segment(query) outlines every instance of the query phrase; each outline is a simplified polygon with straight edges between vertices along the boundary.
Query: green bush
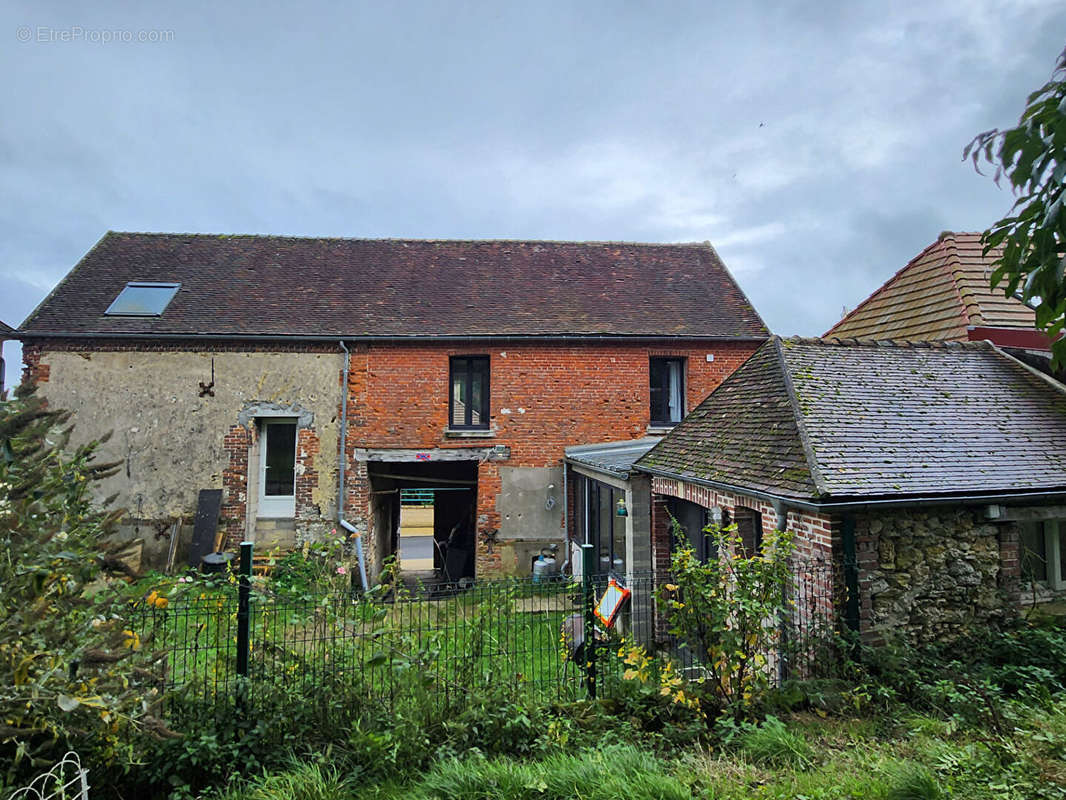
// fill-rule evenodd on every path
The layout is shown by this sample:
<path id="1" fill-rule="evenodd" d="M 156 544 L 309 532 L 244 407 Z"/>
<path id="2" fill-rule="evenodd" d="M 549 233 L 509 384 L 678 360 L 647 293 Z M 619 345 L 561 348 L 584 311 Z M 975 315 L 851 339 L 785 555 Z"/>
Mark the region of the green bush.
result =
<path id="1" fill-rule="evenodd" d="M 159 718 L 151 668 L 156 656 L 142 648 L 138 635 L 124 626 L 128 603 L 122 575 L 129 570 L 111 556 L 104 544 L 122 513 L 93 502 L 92 483 L 115 472 L 119 465 L 96 462 L 97 442 L 69 449 L 69 414 L 50 408 L 25 384 L 0 409 L 0 628 L 0 763 L 4 764 L 0 783 L 14 784 L 50 765 L 67 749 L 76 748 L 87 761 L 109 764 L 130 758 L 136 741 L 144 735 L 166 735 Z M 165 602 L 154 596 L 143 602 Z"/>
<path id="2" fill-rule="evenodd" d="M 783 590 L 789 576 L 788 557 L 792 548 L 791 534 L 785 530 L 768 539 L 760 553 L 747 554 L 734 524 L 724 529 L 711 525 L 706 530 L 718 555 L 701 562 L 674 519 L 673 526 L 676 543 L 670 562 L 674 583 L 665 585 L 656 594 L 660 607 L 664 609 L 670 633 L 691 652 L 701 669 L 698 676 L 675 687 L 662 687 L 683 703 L 688 695 L 695 700 L 709 725 L 725 714 L 738 720 L 752 717 L 763 702 L 773 678 L 767 657 L 779 643 L 779 625 L 766 623 L 777 620 L 783 611 Z"/>

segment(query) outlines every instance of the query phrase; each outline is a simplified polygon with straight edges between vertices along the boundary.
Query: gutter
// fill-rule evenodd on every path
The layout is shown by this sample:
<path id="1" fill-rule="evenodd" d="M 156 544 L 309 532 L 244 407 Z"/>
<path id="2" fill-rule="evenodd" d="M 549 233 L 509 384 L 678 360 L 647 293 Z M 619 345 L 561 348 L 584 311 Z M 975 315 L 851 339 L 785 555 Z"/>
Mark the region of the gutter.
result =
<path id="1" fill-rule="evenodd" d="M 362 586 L 364 593 L 369 590 L 364 552 L 361 533 L 345 519 L 345 489 L 346 443 L 348 396 L 348 387 L 350 367 L 350 353 L 344 341 L 340 339 L 339 344 L 345 355 L 345 359 L 342 386 L 342 415 L 339 450 L 338 491 L 338 523 L 355 537 L 357 556 Z"/>
<path id="2" fill-rule="evenodd" d="M 343 346 L 343 341 L 362 342 L 412 342 L 445 341 L 497 342 L 504 343 L 534 341 L 633 341 L 659 342 L 666 340 L 721 342 L 764 342 L 770 337 L 750 335 L 744 336 L 694 335 L 604 334 L 528 334 L 486 335 L 452 334 L 362 335 L 249 334 L 151 333 L 95 333 L 52 331 L 32 331 L 16 330 L 11 338 L 26 342 L 38 339 L 77 339 L 81 340 L 104 339 L 215 341 L 286 342 L 292 341 L 307 342 L 339 343 Z"/>
<path id="3" fill-rule="evenodd" d="M 637 470 L 651 475 L 744 495 L 765 501 L 775 506 L 779 504 L 785 507 L 818 512 L 856 512 L 896 507 L 956 505 L 960 504 L 973 505 L 1010 502 L 1019 503 L 1034 503 L 1052 500 L 1066 500 L 1066 489 L 1023 492 L 1005 492 L 985 494 L 914 496 L 861 500 L 820 502 L 790 497 L 727 483 L 685 476 L 656 468 L 635 465 Z"/>

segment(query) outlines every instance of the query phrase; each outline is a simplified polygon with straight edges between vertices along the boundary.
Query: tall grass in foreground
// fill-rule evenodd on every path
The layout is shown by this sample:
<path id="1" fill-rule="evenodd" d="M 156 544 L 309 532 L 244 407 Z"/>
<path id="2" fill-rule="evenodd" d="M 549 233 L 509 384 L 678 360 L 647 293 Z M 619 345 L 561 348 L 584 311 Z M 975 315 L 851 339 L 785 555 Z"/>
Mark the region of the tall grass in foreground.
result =
<path id="1" fill-rule="evenodd" d="M 218 800 L 343 800 L 354 797 L 357 785 L 352 776 L 342 775 L 335 767 L 326 767 L 316 762 L 300 762 L 294 759 L 287 771 L 263 777 L 252 785 L 240 785 L 214 796 Z"/>
<path id="2" fill-rule="evenodd" d="M 577 797 L 587 800 L 686 800 L 692 797 L 690 788 L 664 771 L 663 763 L 648 753 L 627 745 L 617 745 L 578 754 L 556 754 L 537 762 L 521 762 L 506 758 L 492 759 L 479 758 L 451 759 L 440 762 L 412 788 L 408 797 L 421 800 L 570 800 Z"/>

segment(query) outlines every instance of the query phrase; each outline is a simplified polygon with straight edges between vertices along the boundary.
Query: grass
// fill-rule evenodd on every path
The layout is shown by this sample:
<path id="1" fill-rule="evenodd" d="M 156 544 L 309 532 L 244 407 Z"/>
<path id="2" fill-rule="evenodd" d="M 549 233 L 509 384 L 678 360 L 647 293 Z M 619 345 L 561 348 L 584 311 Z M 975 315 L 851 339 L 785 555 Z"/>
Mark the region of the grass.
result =
<path id="1" fill-rule="evenodd" d="M 407 775 L 407 780 L 340 787 L 329 797 L 368 800 L 543 800 L 578 798 L 585 800 L 702 798 L 706 800 L 1015 800 L 1066 798 L 1066 698 L 1053 710 L 1018 707 L 1014 738 L 994 745 L 984 742 L 985 732 L 974 730 L 964 733 L 928 724 L 913 734 L 915 720 L 822 717 L 801 713 L 760 728 L 773 745 L 758 737 L 720 750 L 697 749 L 665 757 L 648 752 L 638 742 L 603 744 L 588 743 L 580 750 L 562 750 L 540 759 L 490 758 L 477 754 L 437 761 L 422 775 Z M 314 798 L 315 793 L 257 794 L 258 782 L 221 796 L 225 798 Z M 294 776 L 317 786 L 322 785 L 317 773 L 303 770 Z"/>
<path id="2" fill-rule="evenodd" d="M 421 673 L 436 675 L 436 688 L 444 695 L 487 680 L 512 682 L 516 693 L 534 700 L 569 700 L 580 692 L 580 675 L 563 657 L 559 638 L 562 620 L 574 610 L 565 584 L 530 587 L 502 582 L 436 599 L 406 597 L 384 604 L 352 599 L 347 593 L 313 597 L 253 592 L 250 666 L 254 692 L 256 682 L 303 683 L 311 693 L 328 678 L 363 684 L 367 697 L 390 700 L 402 687 L 396 667 L 418 667 Z M 224 584 L 219 587 L 207 586 L 161 608 L 141 608 L 131 623 L 147 649 L 168 651 L 160 677 L 169 687 L 183 687 L 202 697 L 233 694 L 236 677 L 237 606 L 234 586 Z"/>

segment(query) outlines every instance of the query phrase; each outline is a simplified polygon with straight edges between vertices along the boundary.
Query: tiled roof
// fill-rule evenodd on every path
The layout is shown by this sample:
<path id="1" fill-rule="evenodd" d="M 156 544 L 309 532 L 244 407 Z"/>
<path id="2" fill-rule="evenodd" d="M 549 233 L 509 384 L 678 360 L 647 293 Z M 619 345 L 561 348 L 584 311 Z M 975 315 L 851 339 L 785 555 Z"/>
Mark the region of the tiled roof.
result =
<path id="1" fill-rule="evenodd" d="M 661 440 L 661 437 L 646 437 L 642 439 L 566 447 L 565 454 L 567 461 L 585 466 L 597 471 L 623 478 L 627 478 L 635 461 Z"/>
<path id="2" fill-rule="evenodd" d="M 107 233 L 27 320 L 20 332 L 33 335 L 63 334 L 339 336 L 616 335 L 762 338 L 769 335 L 765 325 L 709 244 L 655 244 L 506 241 L 387 240 L 123 233 Z M 104 312 L 128 281 L 179 282 L 182 288 L 159 318 L 104 316 Z"/>
<path id="3" fill-rule="evenodd" d="M 636 462 L 636 467 L 664 471 L 679 476 L 742 485 L 751 489 L 805 498 L 815 494 L 816 489 L 803 449 L 794 412 L 781 366 L 780 345 L 776 339 L 765 344 L 687 416 L 656 446 Z"/>
<path id="4" fill-rule="evenodd" d="M 996 253 L 984 255 L 980 233 L 945 233 L 827 332 L 826 336 L 905 340 L 943 340 L 966 341 L 968 326 L 1031 328 L 1035 327 L 1035 313 L 1018 298 L 1005 296 L 1002 283 L 995 291 L 990 288 L 990 276 Z"/>
<path id="5" fill-rule="evenodd" d="M 962 495 L 1066 488 L 1066 389 L 984 342 L 899 344 L 870 341 L 773 338 L 640 461 L 639 466 L 792 497 L 831 500 L 938 495 Z M 774 413 L 752 401 L 766 395 Z M 774 467 L 789 480 L 774 478 Z"/>
<path id="6" fill-rule="evenodd" d="M 0 320 L 0 335 L 5 334 L 13 333 L 15 330 L 5 323 Z"/>

